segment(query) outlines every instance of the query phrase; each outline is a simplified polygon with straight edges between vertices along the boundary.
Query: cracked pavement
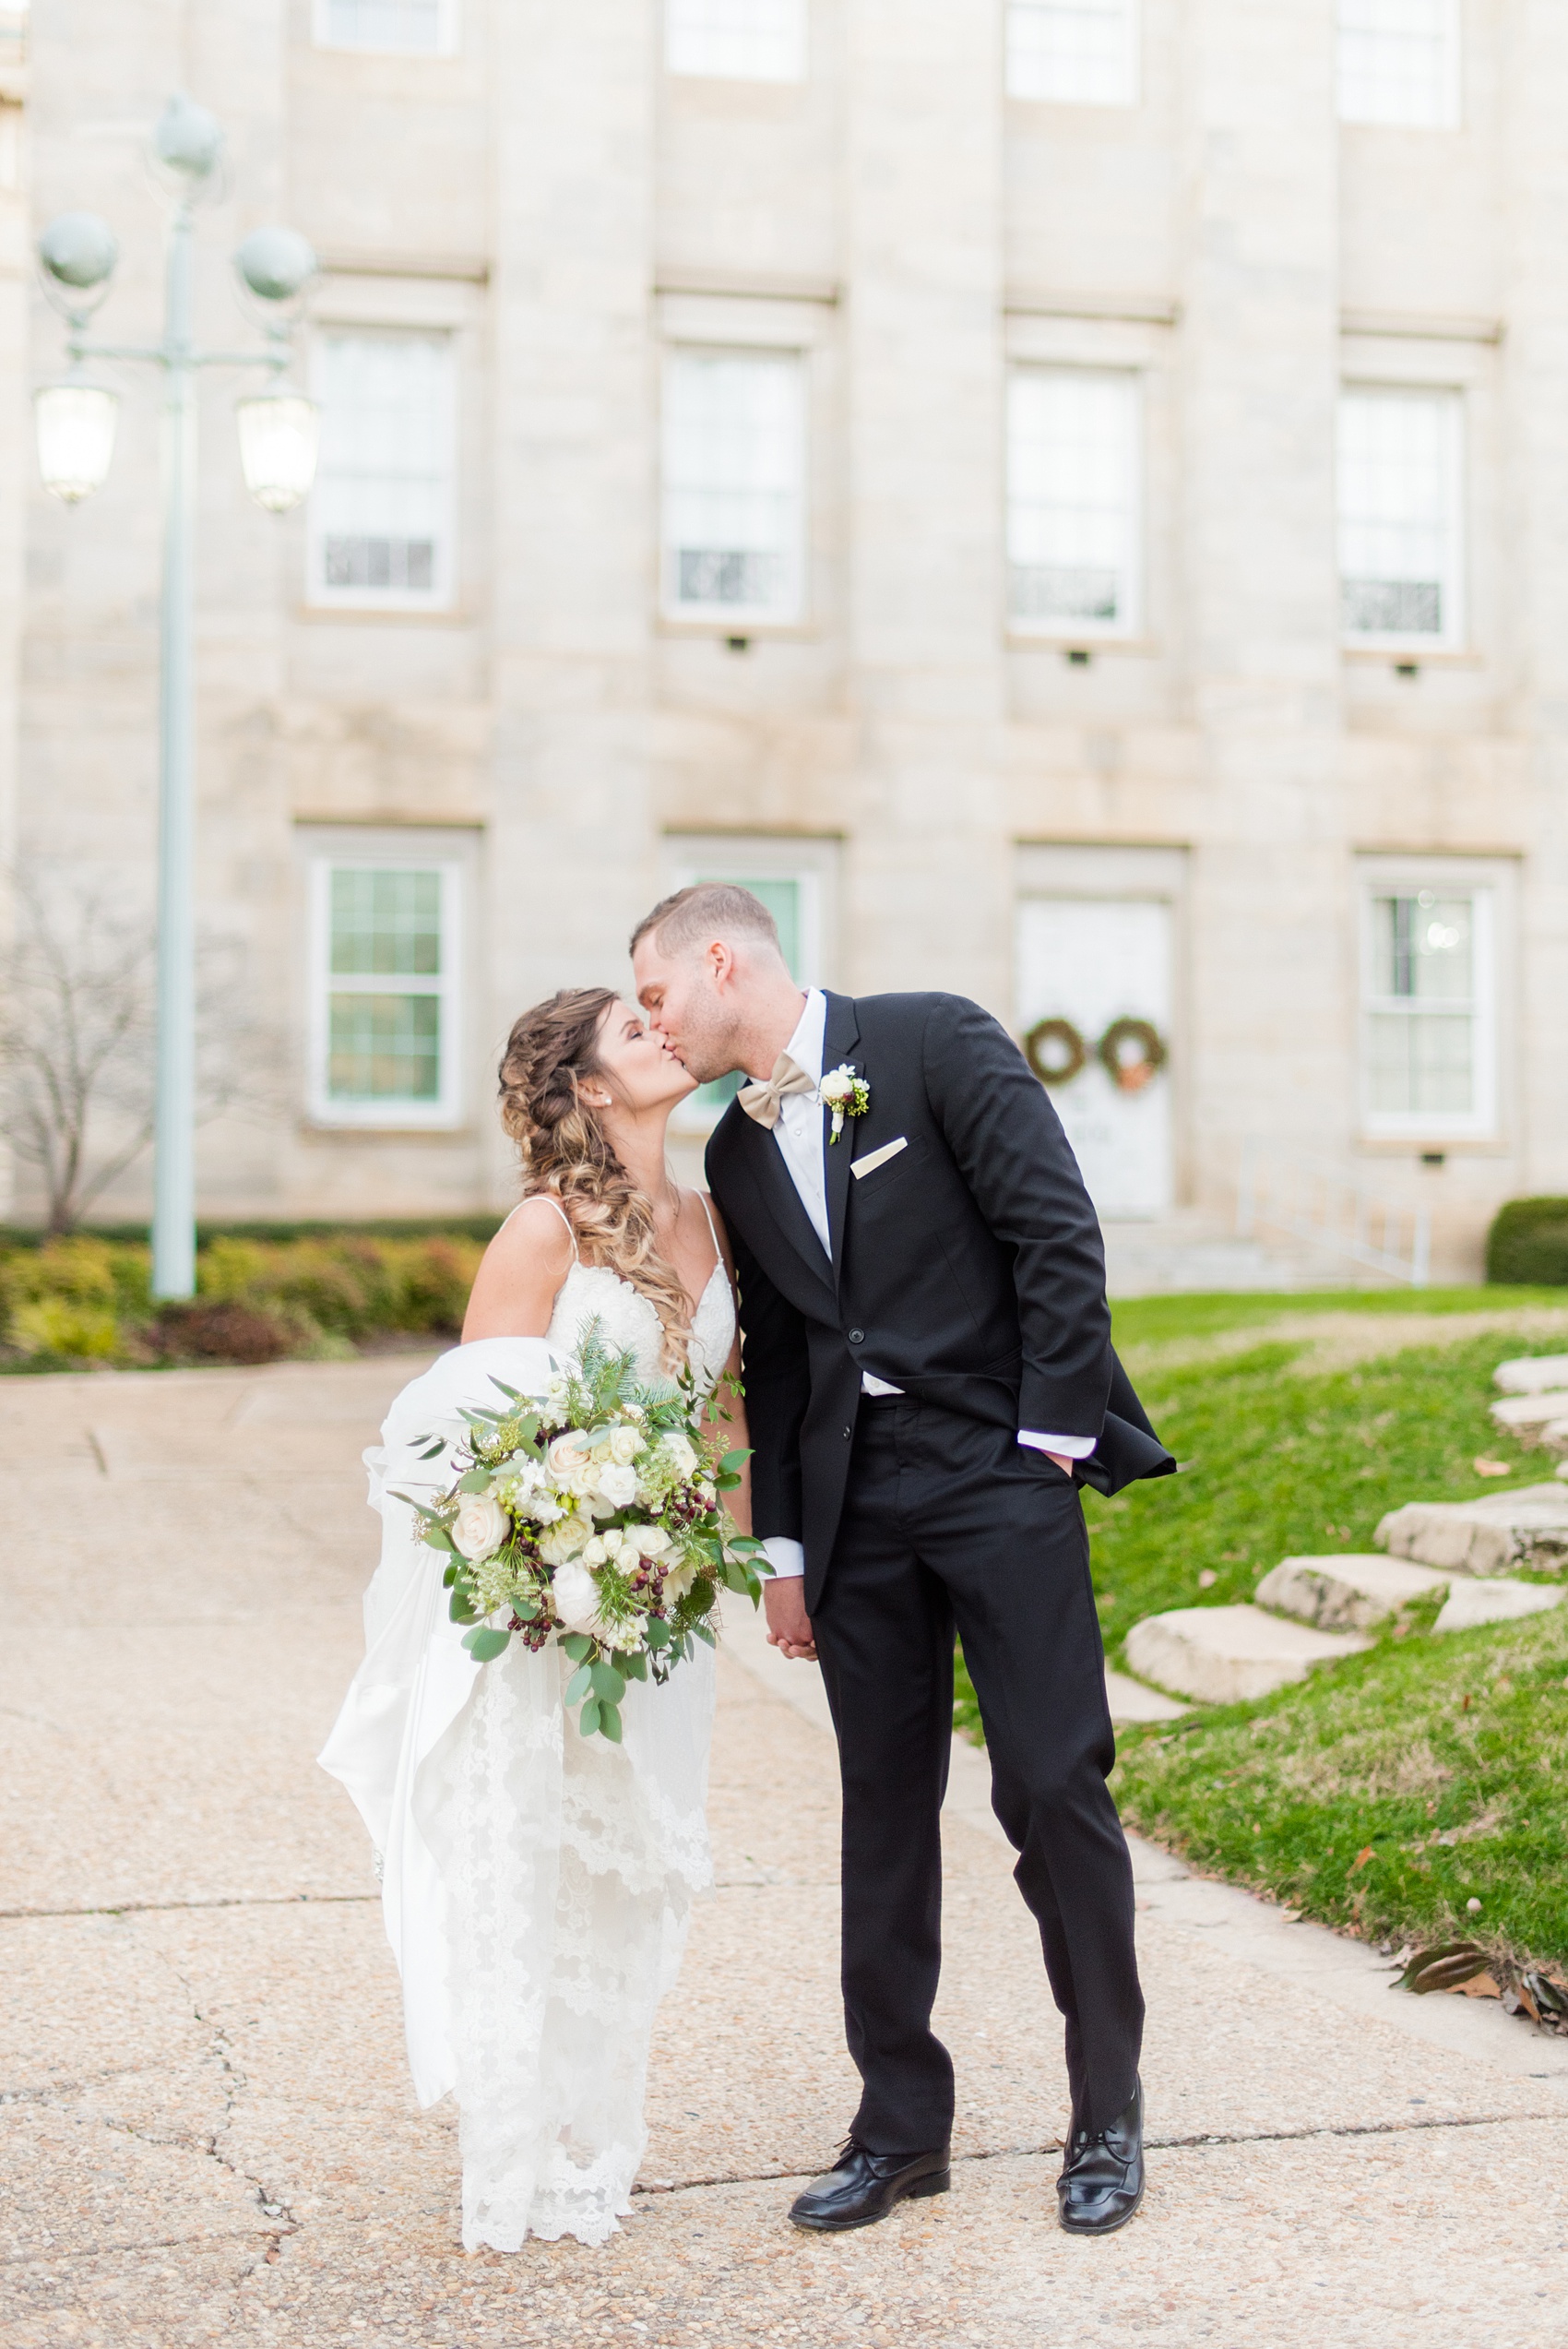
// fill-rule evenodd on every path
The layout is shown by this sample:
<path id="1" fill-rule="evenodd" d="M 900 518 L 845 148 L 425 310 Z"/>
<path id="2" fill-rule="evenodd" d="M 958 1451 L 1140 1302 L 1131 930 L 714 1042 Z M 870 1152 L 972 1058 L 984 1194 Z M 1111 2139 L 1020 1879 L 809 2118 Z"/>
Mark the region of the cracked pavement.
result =
<path id="1" fill-rule="evenodd" d="M 960 2074 L 954 2190 L 849 2238 L 799 2236 L 785 2222 L 791 2181 L 829 2163 L 853 2097 L 836 1998 L 836 1781 L 806 1667 L 785 1667 L 738 1628 L 723 1656 L 712 1810 L 720 1890 L 699 1909 L 680 1987 L 660 2018 L 641 2194 L 622 2236 L 599 2254 L 568 2243 L 465 2258 L 458 2244 L 455 2114 L 416 2110 L 404 2074 L 398 1993 L 358 1818 L 312 1760 L 360 1652 L 359 1598 L 375 1551 L 357 1456 L 411 1362 L 0 1381 L 0 1451 L 19 1506 L 5 1566 L 0 1750 L 0 2339 L 11 2349 L 410 2342 L 442 2349 L 541 2343 L 974 2344 L 1021 2349 L 1146 2337 L 1166 2343 L 1498 2344 L 1558 2349 L 1568 2340 L 1568 2048 L 1471 2001 L 1391 1995 L 1367 1954 L 1142 1851 L 1139 1918 L 1151 2016 L 1146 2069 L 1154 2149 L 1145 2211 L 1108 2243 L 1072 2241 L 1054 2226 L 1052 2144 L 1065 2119 L 1059 2037 L 1031 1930 L 985 1805 L 983 1761 L 960 1754 L 947 1823 L 947 1961 L 940 2019 Z"/>

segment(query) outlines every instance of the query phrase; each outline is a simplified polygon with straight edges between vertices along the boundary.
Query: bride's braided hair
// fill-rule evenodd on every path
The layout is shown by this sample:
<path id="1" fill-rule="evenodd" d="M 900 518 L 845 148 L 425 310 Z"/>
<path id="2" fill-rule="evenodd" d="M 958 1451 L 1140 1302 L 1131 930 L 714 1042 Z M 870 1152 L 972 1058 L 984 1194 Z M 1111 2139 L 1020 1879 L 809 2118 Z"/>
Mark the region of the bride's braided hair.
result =
<path id="1" fill-rule="evenodd" d="M 583 1083 L 592 1079 L 614 1091 L 600 1061 L 599 1042 L 605 1017 L 618 998 L 614 991 L 601 987 L 564 990 L 517 1018 L 498 1068 L 502 1124 L 518 1148 L 524 1178 L 523 1196 L 548 1195 L 559 1201 L 586 1256 L 617 1273 L 650 1301 L 662 1325 L 665 1365 L 673 1370 L 684 1363 L 690 1331 L 689 1302 L 678 1277 L 658 1252 L 651 1202 L 628 1176 L 604 1130 L 599 1111 L 583 1098 Z"/>

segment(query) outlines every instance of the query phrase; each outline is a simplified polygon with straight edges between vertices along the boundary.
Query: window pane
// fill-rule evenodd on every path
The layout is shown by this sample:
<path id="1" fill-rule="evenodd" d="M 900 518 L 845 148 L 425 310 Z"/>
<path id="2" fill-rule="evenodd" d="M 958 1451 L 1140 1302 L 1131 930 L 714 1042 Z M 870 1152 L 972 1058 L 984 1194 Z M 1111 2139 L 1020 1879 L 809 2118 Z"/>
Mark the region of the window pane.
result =
<path id="1" fill-rule="evenodd" d="M 789 618 L 799 607 L 803 459 L 802 364 L 792 356 L 763 357 L 685 352 L 674 355 L 668 371 L 664 438 L 664 511 L 666 599 L 673 610 Z"/>
<path id="2" fill-rule="evenodd" d="M 1470 1114 L 1474 1105 L 1473 1056 L 1475 1022 L 1467 1016 L 1419 1016 L 1374 1014 L 1370 1020 L 1369 1105 L 1373 1114 Z"/>
<path id="3" fill-rule="evenodd" d="M 1425 127 L 1454 125 L 1459 119 L 1459 17 L 1453 0 L 1339 0 L 1338 32 L 1339 113 L 1343 120 L 1365 124 Z"/>
<path id="4" fill-rule="evenodd" d="M 395 868 L 380 871 L 341 867 L 331 874 L 330 969 L 334 975 L 363 974 L 437 976 L 441 970 L 441 884 L 438 873 Z"/>
<path id="5" fill-rule="evenodd" d="M 1415 1002 L 1470 1000 L 1475 993 L 1471 900 L 1467 898 L 1442 899 L 1426 890 L 1416 895 L 1382 897 L 1374 900 L 1374 994 L 1385 997 L 1408 998 Z"/>
<path id="6" fill-rule="evenodd" d="M 768 80 L 796 80 L 805 76 L 806 0 L 666 0 L 666 58 L 669 70 L 676 74 Z"/>
<path id="7" fill-rule="evenodd" d="M 781 951 L 796 981 L 802 980 L 802 915 L 801 881 L 793 878 L 759 878 L 741 874 L 705 872 L 695 876 L 698 881 L 727 880 L 749 890 L 767 907 L 778 925 Z M 743 1072 L 736 1072 L 701 1087 L 692 1099 L 697 1107 L 718 1115 L 746 1080 Z"/>
<path id="8" fill-rule="evenodd" d="M 445 337 L 327 335 L 316 346 L 315 385 L 322 410 L 321 457 L 312 509 L 317 590 L 362 602 L 432 602 L 445 594 L 448 564 L 445 547 L 453 467 L 449 344 Z"/>
<path id="9" fill-rule="evenodd" d="M 1339 537 L 1344 627 L 1350 636 L 1452 638 L 1456 631 L 1460 529 L 1456 456 L 1459 412 L 1455 393 L 1345 392 L 1340 404 L 1339 462 Z"/>
<path id="10" fill-rule="evenodd" d="M 1132 621 L 1134 559 L 1137 535 L 1136 388 L 1130 376 L 1032 369 L 1016 371 L 1010 386 L 1008 469 L 1009 606 L 1015 618 L 1028 622 L 1126 627 Z"/>
<path id="11" fill-rule="evenodd" d="M 449 46 L 447 16 L 450 0 L 318 0 L 318 39 L 330 45 L 369 50 L 438 53 Z"/>
<path id="12" fill-rule="evenodd" d="M 1007 90 L 1016 98 L 1071 103 L 1133 104 L 1138 96 L 1136 0 L 1011 0 L 1007 12 Z"/>
<path id="13" fill-rule="evenodd" d="M 329 999 L 328 1095 L 334 1100 L 435 1102 L 440 1096 L 440 998 L 433 995 L 333 994 Z"/>

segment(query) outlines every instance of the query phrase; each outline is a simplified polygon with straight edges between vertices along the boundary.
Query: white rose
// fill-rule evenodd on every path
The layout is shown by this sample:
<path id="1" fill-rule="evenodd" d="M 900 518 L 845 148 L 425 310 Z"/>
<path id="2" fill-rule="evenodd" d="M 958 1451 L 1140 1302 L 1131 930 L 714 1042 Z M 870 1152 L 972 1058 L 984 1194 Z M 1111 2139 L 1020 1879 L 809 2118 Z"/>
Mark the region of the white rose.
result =
<path id="1" fill-rule="evenodd" d="M 678 1477 L 687 1478 L 697 1464 L 697 1454 L 685 1437 L 678 1434 L 672 1434 L 665 1437 L 663 1448 L 667 1458 Z"/>
<path id="2" fill-rule="evenodd" d="M 539 1544 L 540 1554 L 546 1564 L 558 1568 L 570 1559 L 575 1558 L 592 1536 L 592 1524 L 577 1511 L 564 1517 L 541 1537 Z"/>
<path id="3" fill-rule="evenodd" d="M 632 1462 L 644 1447 L 644 1439 L 635 1427 L 621 1425 L 613 1430 L 608 1446 L 609 1457 L 616 1464 L 626 1465 Z"/>
<path id="4" fill-rule="evenodd" d="M 608 1511 L 629 1508 L 636 1497 L 637 1477 L 634 1468 L 611 1461 L 600 1466 L 591 1489 Z"/>
<path id="5" fill-rule="evenodd" d="M 508 1516 L 493 1493 L 465 1496 L 450 1532 L 453 1544 L 467 1560 L 477 1563 L 491 1556 L 505 1543 L 511 1531 Z"/>
<path id="6" fill-rule="evenodd" d="M 840 1068 L 827 1073 L 822 1079 L 818 1087 L 819 1098 L 830 1106 L 847 1103 L 853 1095 L 853 1078 L 847 1069 Z"/>
<path id="7" fill-rule="evenodd" d="M 582 1563 L 592 1569 L 604 1564 L 609 1554 L 606 1543 L 596 1535 L 585 1546 L 581 1554 Z"/>
<path id="8" fill-rule="evenodd" d="M 598 1640 L 606 1638 L 607 1628 L 599 1612 L 600 1592 L 590 1569 L 578 1559 L 558 1566 L 552 1584 L 556 1617 L 566 1629 Z"/>
<path id="9" fill-rule="evenodd" d="M 640 1555 L 647 1559 L 656 1559 L 669 1548 L 671 1537 L 660 1524 L 638 1525 L 627 1531 L 627 1539 L 634 1541 Z"/>
<path id="10" fill-rule="evenodd" d="M 606 1557 L 624 1565 L 626 1549 L 631 1546 L 635 1557 L 635 1544 L 630 1534 L 612 1527 L 596 1538 Z"/>
<path id="11" fill-rule="evenodd" d="M 556 1437 L 549 1447 L 547 1457 L 550 1473 L 559 1483 L 569 1484 L 580 1479 L 590 1467 L 589 1441 L 583 1431 L 573 1429 Z"/>

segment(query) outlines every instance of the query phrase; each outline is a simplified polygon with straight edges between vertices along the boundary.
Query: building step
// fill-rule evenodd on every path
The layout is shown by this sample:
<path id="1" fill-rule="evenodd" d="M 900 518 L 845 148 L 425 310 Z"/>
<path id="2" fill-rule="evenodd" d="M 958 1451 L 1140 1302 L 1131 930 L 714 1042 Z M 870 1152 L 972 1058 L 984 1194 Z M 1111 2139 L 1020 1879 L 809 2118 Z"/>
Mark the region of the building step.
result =
<path id="1" fill-rule="evenodd" d="M 1562 1572 L 1568 1568 L 1568 1486 L 1552 1482 L 1458 1503 L 1413 1502 L 1384 1516 L 1372 1538 L 1394 1556 L 1468 1576 L 1495 1577 L 1523 1566 L 1538 1571 Z"/>
<path id="2" fill-rule="evenodd" d="M 1372 1643 L 1360 1634 L 1320 1630 L 1246 1604 L 1180 1609 L 1146 1618 L 1129 1632 L 1125 1647 L 1127 1664 L 1141 1677 L 1176 1693 L 1212 1704 L 1249 1700 L 1306 1677 L 1313 1669 L 1365 1649 Z"/>
<path id="3" fill-rule="evenodd" d="M 1456 1579 L 1433 1627 L 1436 1633 L 1466 1630 L 1488 1624 L 1527 1616 L 1560 1605 L 1568 1595 L 1562 1588 L 1497 1578 L 1482 1580 Z"/>
<path id="4" fill-rule="evenodd" d="M 1513 1358 L 1499 1364 L 1494 1373 L 1494 1383 L 1503 1393 L 1512 1395 L 1532 1395 L 1554 1389 L 1568 1389 L 1568 1354 Z"/>
<path id="5" fill-rule="evenodd" d="M 1381 1555 L 1348 1555 L 1287 1557 L 1263 1579 L 1254 1593 L 1257 1604 L 1326 1630 L 1368 1631 L 1389 1620 L 1413 1602 L 1445 1591 L 1449 1575 Z"/>

